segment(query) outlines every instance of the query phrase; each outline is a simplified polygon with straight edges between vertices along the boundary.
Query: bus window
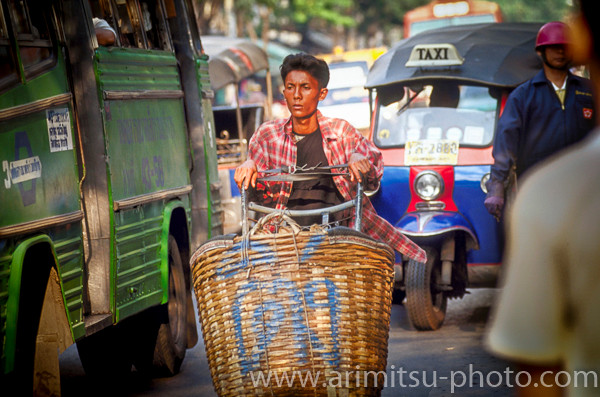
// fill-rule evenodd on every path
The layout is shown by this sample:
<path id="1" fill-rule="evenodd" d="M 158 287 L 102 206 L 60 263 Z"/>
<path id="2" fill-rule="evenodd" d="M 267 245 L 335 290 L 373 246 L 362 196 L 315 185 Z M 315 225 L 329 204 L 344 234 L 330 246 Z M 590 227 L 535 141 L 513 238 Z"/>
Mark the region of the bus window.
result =
<path id="1" fill-rule="evenodd" d="M 114 43 L 110 44 L 103 44 L 107 45 L 120 46 L 119 35 L 115 32 L 118 30 L 114 27 L 117 25 L 112 7 L 110 0 L 106 0 L 94 1 L 90 0 L 89 2 L 92 12 L 92 16 L 95 18 L 101 19 L 105 21 L 115 33 L 115 37 Z M 103 45 L 99 38 L 99 45 Z"/>
<path id="2" fill-rule="evenodd" d="M 101 0 L 98 7 L 98 3 L 91 1 L 93 16 L 104 19 L 112 26 L 118 26 L 119 36 L 118 40 L 122 47 L 167 50 L 171 51 L 173 47 L 170 38 L 170 34 L 165 19 L 165 8 L 162 0 L 150 0 L 139 2 L 132 0 Z"/>
<path id="3" fill-rule="evenodd" d="M 54 64 L 54 60 L 52 56 L 52 43 L 50 38 L 49 27 L 46 20 L 46 16 L 42 13 L 29 13 L 29 1 L 15 1 L 13 0 L 10 7 L 12 14 L 13 23 L 16 30 L 20 56 L 26 78 L 31 78 L 37 75 L 41 72 Z"/>
<path id="4" fill-rule="evenodd" d="M 120 35 L 120 39 L 122 47 L 145 48 L 144 38 L 141 31 L 140 20 L 140 16 L 137 2 L 124 0 L 115 0 L 116 10 L 116 15 L 118 19 L 118 27 Z"/>
<path id="5" fill-rule="evenodd" d="M 161 0 L 149 0 L 147 1 L 142 1 L 141 4 L 143 25 L 148 44 L 148 48 L 152 49 L 171 50 L 172 48 L 170 38 L 170 34 L 166 22 L 166 14 L 164 5 Z"/>

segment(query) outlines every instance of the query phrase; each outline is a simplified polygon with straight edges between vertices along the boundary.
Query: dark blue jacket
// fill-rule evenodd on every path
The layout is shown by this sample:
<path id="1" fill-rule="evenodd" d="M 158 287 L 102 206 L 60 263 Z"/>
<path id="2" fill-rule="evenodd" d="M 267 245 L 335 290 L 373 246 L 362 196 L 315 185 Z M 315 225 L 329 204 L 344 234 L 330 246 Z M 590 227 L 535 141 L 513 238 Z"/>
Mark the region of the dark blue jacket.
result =
<path id="1" fill-rule="evenodd" d="M 594 109 L 591 85 L 589 80 L 568 73 L 564 109 L 562 107 L 551 82 L 546 78 L 543 69 L 536 76 L 517 87 L 509 96 L 499 121 L 493 149 L 494 164 L 491 169 L 491 183 L 488 189 L 495 190 L 494 186 L 507 180 L 511 167 L 515 166 L 517 176 L 521 176 L 530 167 L 560 150 L 582 139 L 594 126 Z M 499 192 L 490 191 L 490 195 L 500 195 Z"/>

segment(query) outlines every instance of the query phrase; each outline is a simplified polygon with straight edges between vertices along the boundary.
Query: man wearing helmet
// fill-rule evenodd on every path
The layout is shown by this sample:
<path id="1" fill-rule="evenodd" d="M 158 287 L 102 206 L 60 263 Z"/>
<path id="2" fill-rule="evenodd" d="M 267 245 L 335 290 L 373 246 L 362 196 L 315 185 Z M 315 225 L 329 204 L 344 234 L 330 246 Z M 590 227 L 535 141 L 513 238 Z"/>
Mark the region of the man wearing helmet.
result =
<path id="1" fill-rule="evenodd" d="M 494 163 L 491 169 L 491 177 L 487 184 L 488 192 L 485 201 L 485 206 L 490 213 L 499 219 L 504 207 L 505 193 L 512 171 L 520 178 L 529 168 L 560 150 L 580 140 L 593 128 L 595 115 L 591 88 L 589 80 L 573 75 L 569 70 L 571 66 L 571 56 L 569 52 L 567 26 L 561 22 L 549 22 L 541 27 L 536 38 L 536 51 L 543 62 L 543 69 L 535 76 L 518 87 L 509 95 L 502 115 L 499 121 L 493 149 Z"/>

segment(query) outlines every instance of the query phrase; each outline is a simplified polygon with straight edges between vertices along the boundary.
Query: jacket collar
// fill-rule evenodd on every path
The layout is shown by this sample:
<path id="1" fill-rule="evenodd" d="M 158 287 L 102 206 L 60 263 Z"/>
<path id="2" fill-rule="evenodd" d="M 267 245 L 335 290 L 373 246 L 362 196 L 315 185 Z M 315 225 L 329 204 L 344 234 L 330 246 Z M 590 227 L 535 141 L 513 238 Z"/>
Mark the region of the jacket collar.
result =
<path id="1" fill-rule="evenodd" d="M 533 84 L 551 84 L 551 83 L 547 78 L 545 74 L 543 69 L 542 68 L 532 79 Z M 567 82 L 568 84 L 578 80 L 573 78 L 573 76 L 574 76 L 569 70 L 567 73 Z"/>
<path id="2" fill-rule="evenodd" d="M 317 120 L 322 136 L 324 140 L 336 140 L 338 137 L 334 132 L 331 127 L 330 118 L 323 116 L 319 109 L 317 112 Z M 292 120 L 291 115 L 285 123 L 284 131 L 289 137 L 293 137 L 292 126 Z"/>

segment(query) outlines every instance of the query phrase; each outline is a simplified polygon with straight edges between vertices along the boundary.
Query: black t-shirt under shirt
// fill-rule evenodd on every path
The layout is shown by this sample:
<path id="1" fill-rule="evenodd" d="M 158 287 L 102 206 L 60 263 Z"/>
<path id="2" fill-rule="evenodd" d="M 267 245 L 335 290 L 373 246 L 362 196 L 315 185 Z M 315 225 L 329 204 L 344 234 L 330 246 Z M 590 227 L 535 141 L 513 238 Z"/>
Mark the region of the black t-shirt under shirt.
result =
<path id="1" fill-rule="evenodd" d="M 287 207 L 292 210 L 299 210 L 318 209 L 340 204 L 345 201 L 339 192 L 331 176 L 325 176 L 318 179 L 294 182 Z M 296 166 L 301 167 L 305 165 L 309 167 L 329 165 L 323 149 L 322 134 L 319 128 L 312 133 L 307 135 L 295 134 L 295 137 L 301 139 L 296 141 L 297 151 L 297 159 Z M 312 217 L 296 217 L 295 219 L 300 225 L 305 226 L 311 225 L 315 223 L 321 224 L 322 220 L 322 216 L 316 216 Z M 330 214 L 330 221 L 340 220 L 342 212 L 335 214 Z"/>

